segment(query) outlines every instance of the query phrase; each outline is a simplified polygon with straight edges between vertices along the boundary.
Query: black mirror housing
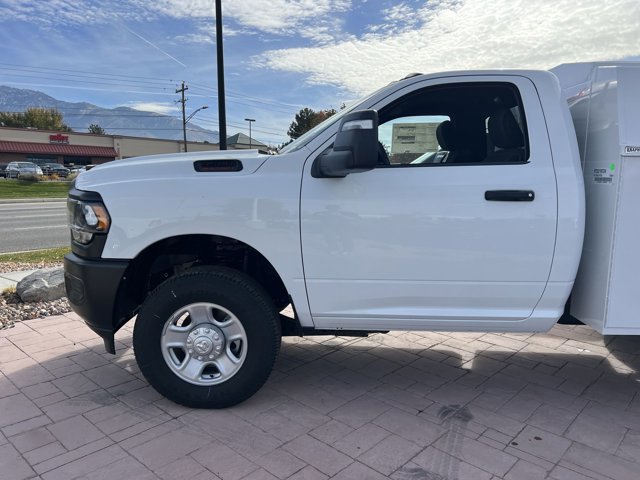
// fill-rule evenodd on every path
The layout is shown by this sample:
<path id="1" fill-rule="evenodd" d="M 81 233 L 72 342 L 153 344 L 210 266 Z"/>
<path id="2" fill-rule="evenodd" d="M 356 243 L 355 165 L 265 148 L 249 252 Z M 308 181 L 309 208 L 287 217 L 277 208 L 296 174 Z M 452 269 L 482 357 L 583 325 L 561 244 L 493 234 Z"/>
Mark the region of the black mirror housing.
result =
<path id="1" fill-rule="evenodd" d="M 378 115 L 376 110 L 364 110 L 349 113 L 342 120 L 332 148 L 326 151 L 315 160 L 312 166 L 312 176 L 318 178 L 342 178 L 351 173 L 363 172 L 376 168 L 378 152 Z"/>

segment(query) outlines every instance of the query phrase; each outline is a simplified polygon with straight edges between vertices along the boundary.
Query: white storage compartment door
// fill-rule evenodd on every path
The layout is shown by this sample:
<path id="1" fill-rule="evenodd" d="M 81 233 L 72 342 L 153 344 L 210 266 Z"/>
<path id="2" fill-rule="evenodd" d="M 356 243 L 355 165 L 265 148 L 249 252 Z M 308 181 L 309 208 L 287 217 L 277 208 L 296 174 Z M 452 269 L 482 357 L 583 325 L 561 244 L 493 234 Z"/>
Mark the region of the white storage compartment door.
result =
<path id="1" fill-rule="evenodd" d="M 608 298 L 619 186 L 619 168 L 611 171 L 611 165 L 619 166 L 619 99 L 617 69 L 612 67 L 601 67 L 593 69 L 592 84 L 588 89 L 589 94 L 570 102 L 570 110 L 576 126 L 580 125 L 584 130 L 577 135 L 582 156 L 586 202 L 586 217 L 584 242 L 580 264 L 571 299 L 571 314 L 600 333 L 604 333 L 606 318 L 608 311 Z"/>
<path id="2" fill-rule="evenodd" d="M 620 156 L 616 164 L 618 172 L 619 188 L 618 204 L 613 246 L 611 272 L 607 314 L 604 334 L 640 334 L 640 157 L 640 67 L 618 67 L 618 97 L 620 144 Z"/>

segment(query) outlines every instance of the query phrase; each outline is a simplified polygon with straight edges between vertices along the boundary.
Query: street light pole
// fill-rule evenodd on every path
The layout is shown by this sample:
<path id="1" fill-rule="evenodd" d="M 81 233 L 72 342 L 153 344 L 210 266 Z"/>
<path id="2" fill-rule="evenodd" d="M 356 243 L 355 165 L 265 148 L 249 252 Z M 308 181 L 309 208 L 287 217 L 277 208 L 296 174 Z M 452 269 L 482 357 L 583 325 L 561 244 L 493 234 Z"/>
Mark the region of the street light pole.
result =
<path id="1" fill-rule="evenodd" d="M 247 118 L 243 119 L 249 123 L 249 149 L 253 148 L 252 147 L 252 140 L 251 127 L 253 122 L 255 122 L 255 119 L 249 118 Z"/>
<path id="2" fill-rule="evenodd" d="M 226 110 L 225 105 L 224 74 L 223 48 L 222 21 L 222 11 L 221 0 L 216 0 L 215 4 L 216 22 L 216 36 L 217 58 L 218 95 L 219 137 L 220 135 L 219 146 L 219 150 L 227 150 Z"/>
<path id="3" fill-rule="evenodd" d="M 187 146 L 186 127 L 187 123 L 200 111 L 208 108 L 208 106 L 203 106 L 197 109 L 193 112 L 187 117 L 185 119 L 184 114 L 184 102 L 183 104 L 183 121 L 184 143 L 184 151 L 187 152 Z"/>

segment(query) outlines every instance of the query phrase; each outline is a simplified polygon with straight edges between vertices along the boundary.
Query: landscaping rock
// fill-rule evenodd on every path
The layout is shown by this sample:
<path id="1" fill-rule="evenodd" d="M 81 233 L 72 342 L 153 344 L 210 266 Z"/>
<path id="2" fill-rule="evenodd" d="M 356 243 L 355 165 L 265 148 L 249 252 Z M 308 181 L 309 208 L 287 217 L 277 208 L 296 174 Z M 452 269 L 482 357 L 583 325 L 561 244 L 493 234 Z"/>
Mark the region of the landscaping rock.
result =
<path id="1" fill-rule="evenodd" d="M 29 275 L 17 283 L 16 289 L 18 296 L 25 302 L 39 302 L 56 300 L 66 296 L 64 281 L 64 272 L 62 267 L 49 269 L 39 270 Z"/>
<path id="2" fill-rule="evenodd" d="M 0 330 L 12 327 L 16 322 L 66 313 L 71 311 L 69 303 L 65 297 L 57 300 L 35 303 L 24 303 L 15 292 L 6 291 L 0 294 Z"/>

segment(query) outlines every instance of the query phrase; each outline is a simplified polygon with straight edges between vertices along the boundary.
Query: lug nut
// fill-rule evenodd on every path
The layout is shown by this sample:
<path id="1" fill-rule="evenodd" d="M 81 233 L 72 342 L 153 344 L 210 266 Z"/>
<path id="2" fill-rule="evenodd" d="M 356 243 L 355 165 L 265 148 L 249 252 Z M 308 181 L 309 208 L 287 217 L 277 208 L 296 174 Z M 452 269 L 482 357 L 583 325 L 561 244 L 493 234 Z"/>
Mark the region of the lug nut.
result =
<path id="1" fill-rule="evenodd" d="M 199 334 L 199 330 L 197 329 L 193 331 L 194 335 L 198 335 Z"/>
<path id="2" fill-rule="evenodd" d="M 205 328 L 204 331 L 205 334 L 207 334 L 211 331 L 207 328 Z"/>
<path id="3" fill-rule="evenodd" d="M 214 336 L 214 340 L 219 340 L 219 338 L 220 338 L 218 334 L 215 334 Z"/>

